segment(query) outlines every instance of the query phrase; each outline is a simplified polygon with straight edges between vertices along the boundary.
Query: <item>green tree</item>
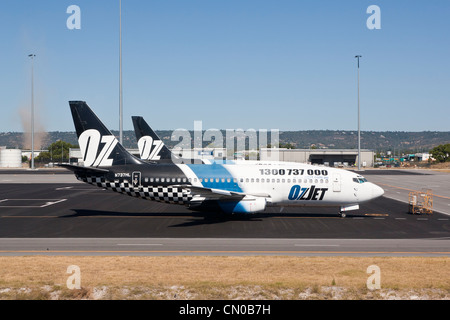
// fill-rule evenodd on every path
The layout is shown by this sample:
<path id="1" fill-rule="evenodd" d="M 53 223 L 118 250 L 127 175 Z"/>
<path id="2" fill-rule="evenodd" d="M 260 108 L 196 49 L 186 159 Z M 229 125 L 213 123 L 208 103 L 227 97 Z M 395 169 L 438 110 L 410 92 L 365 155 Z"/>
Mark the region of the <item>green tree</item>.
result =
<path id="1" fill-rule="evenodd" d="M 37 161 L 48 162 L 69 162 L 69 149 L 72 148 L 78 148 L 78 146 L 77 145 L 73 145 L 67 142 L 59 140 L 51 144 L 48 148 L 48 152 L 42 152 L 35 158 Z"/>
<path id="2" fill-rule="evenodd" d="M 296 146 L 294 144 L 288 143 L 282 143 L 280 142 L 278 146 L 278 148 L 295 149 L 296 149 Z M 266 148 L 272 148 L 271 144 L 267 144 Z"/>
<path id="3" fill-rule="evenodd" d="M 450 160 L 450 143 L 448 144 L 444 144 L 433 148 L 430 152 L 433 158 L 438 162 L 449 162 Z"/>

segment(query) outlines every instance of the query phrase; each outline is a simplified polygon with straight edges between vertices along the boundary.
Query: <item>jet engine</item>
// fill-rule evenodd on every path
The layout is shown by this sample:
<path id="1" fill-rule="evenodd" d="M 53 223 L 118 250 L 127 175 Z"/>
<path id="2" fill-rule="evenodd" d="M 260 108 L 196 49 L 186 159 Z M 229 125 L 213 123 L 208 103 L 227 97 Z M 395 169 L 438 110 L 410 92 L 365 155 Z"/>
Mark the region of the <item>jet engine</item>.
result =
<path id="1" fill-rule="evenodd" d="M 253 197 L 245 196 L 242 200 L 238 201 L 231 201 L 233 200 L 225 201 L 220 201 L 219 204 L 222 210 L 228 213 L 254 213 L 264 211 L 266 207 L 266 199 L 261 197 Z"/>

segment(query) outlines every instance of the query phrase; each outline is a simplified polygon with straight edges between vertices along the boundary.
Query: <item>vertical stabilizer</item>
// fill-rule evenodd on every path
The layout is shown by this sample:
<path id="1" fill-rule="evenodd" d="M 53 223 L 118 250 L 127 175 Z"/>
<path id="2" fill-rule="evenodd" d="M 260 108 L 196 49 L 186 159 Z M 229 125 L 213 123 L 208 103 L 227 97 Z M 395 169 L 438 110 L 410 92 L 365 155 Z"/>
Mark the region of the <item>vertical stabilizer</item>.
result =
<path id="1" fill-rule="evenodd" d="M 171 161 L 175 158 L 171 151 L 167 147 L 159 137 L 151 128 L 143 118 L 139 116 L 133 116 L 132 119 L 133 123 L 141 159 L 147 161 Z"/>
<path id="2" fill-rule="evenodd" d="M 121 145 L 117 139 L 105 126 L 90 108 L 85 101 L 71 101 L 69 102 L 81 152 L 83 157 L 84 166 L 89 167 L 108 167 L 116 165 L 139 164 L 144 163 L 131 154 Z"/>

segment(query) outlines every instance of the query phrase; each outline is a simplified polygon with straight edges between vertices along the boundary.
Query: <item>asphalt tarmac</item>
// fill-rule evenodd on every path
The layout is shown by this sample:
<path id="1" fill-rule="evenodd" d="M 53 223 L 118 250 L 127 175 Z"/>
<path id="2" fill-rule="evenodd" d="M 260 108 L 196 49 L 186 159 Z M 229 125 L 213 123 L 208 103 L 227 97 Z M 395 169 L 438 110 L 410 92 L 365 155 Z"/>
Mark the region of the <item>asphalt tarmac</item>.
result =
<path id="1" fill-rule="evenodd" d="M 446 189 L 434 199 L 445 210 L 450 198 L 445 195 L 450 184 L 449 174 L 398 173 L 394 170 L 385 172 L 362 173 L 372 182 L 388 181 L 390 188 L 383 197 L 359 206 L 360 210 L 349 212 L 346 218 L 338 218 L 338 208 L 268 208 L 265 212 L 252 215 L 227 215 L 211 212 L 193 212 L 182 206 L 147 201 L 119 194 L 79 182 L 72 175 L 35 172 L 0 172 L 0 255 L 28 254 L 180 254 L 270 254 L 325 255 L 343 254 L 358 255 L 450 255 L 450 215 L 435 211 L 429 215 L 413 215 L 408 213 L 407 194 L 409 189 L 424 184 L 419 181 L 437 181 Z M 385 179 L 393 176 L 397 177 L 392 180 Z"/>

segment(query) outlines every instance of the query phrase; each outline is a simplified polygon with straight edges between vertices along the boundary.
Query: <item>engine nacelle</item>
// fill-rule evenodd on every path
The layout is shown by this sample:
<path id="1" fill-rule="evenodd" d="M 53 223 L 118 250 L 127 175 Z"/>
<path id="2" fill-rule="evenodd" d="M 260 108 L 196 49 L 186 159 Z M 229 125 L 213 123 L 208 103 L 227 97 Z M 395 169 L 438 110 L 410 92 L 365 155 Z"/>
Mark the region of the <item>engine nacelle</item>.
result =
<path id="1" fill-rule="evenodd" d="M 257 197 L 259 198 L 251 197 L 245 197 L 239 201 L 221 201 L 219 204 L 223 211 L 230 213 L 254 213 L 264 211 L 266 207 L 266 198 Z"/>

